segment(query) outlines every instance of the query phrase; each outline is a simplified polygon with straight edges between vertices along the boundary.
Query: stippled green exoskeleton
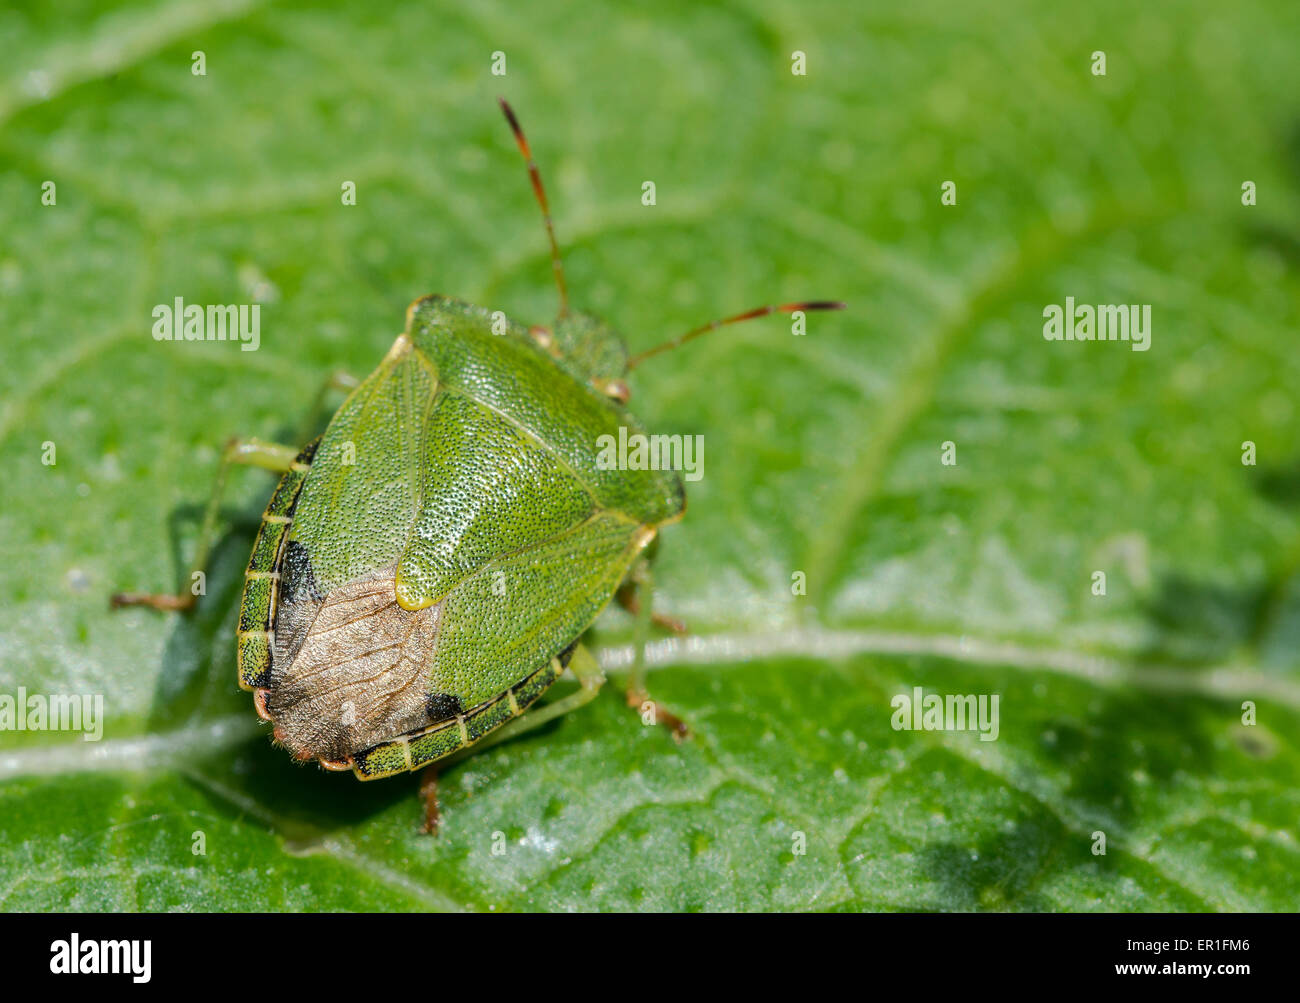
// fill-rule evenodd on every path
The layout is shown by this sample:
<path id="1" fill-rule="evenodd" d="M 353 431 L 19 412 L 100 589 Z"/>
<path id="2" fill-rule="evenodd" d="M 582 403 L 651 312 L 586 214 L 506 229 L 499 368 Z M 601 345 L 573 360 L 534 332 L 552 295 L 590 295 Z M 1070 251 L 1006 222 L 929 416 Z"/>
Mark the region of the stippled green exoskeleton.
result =
<path id="1" fill-rule="evenodd" d="M 405 327 L 376 369 L 364 381 L 335 380 L 350 392 L 319 438 L 302 448 L 238 439 L 228 445 L 200 534 L 194 569 L 205 564 L 229 465 L 255 465 L 282 473 L 263 517 L 246 573 L 237 634 L 238 679 L 279 742 L 295 756 L 366 780 L 427 767 L 492 734 L 495 740 L 553 718 L 593 698 L 604 676 L 578 640 L 615 596 L 638 616 L 641 638 L 650 620 L 646 552 L 660 528 L 681 518 L 686 505 L 683 483 L 675 470 L 621 469 L 598 460 L 601 437 L 645 434 L 627 409 L 626 372 L 645 358 L 727 324 L 775 312 L 839 308 L 839 303 L 807 302 L 759 308 L 705 325 L 630 359 L 618 334 L 597 318 L 570 309 L 546 196 L 524 135 L 507 103 L 502 102 L 543 212 L 560 299 L 559 316 L 551 327 L 525 327 L 483 308 L 437 295 L 419 299 L 408 308 Z M 568 666 L 580 680 L 578 691 L 523 716 Z M 188 609 L 195 596 L 120 594 L 113 604 Z M 627 692 L 632 707 L 647 704 L 639 659 Z M 426 829 L 436 825 L 436 789 L 427 771 Z M 682 722 L 650 701 L 653 718 L 683 735 Z"/>

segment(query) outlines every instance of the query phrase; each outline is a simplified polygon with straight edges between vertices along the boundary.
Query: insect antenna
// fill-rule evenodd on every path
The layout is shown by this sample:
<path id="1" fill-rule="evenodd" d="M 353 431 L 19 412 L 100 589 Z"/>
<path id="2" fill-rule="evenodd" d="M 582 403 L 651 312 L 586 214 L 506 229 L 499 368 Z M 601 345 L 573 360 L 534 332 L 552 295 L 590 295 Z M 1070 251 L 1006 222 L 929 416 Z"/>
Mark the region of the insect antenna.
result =
<path id="1" fill-rule="evenodd" d="M 559 316 L 563 317 L 568 314 L 567 289 L 558 245 L 555 235 L 548 202 L 541 179 L 526 138 L 512 108 L 504 98 L 499 98 L 499 103 L 506 117 L 527 166 L 535 196 L 541 208 L 550 247 L 553 272 L 559 293 L 560 305 Z"/>
<path id="2" fill-rule="evenodd" d="M 799 311 L 834 310 L 844 309 L 846 304 L 836 301 L 804 301 L 777 305 L 766 305 L 708 323 L 636 355 L 629 360 L 626 368 L 630 370 L 654 355 L 670 350 L 712 331 L 724 326 L 777 313 L 791 313 Z"/>

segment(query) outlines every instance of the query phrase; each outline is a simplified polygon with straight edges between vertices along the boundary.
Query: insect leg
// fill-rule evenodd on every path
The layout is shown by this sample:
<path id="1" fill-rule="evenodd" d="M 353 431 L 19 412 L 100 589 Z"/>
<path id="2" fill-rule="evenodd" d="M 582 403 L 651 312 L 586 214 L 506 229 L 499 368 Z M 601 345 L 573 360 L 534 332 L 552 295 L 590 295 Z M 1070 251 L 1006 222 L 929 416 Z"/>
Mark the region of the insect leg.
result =
<path id="1" fill-rule="evenodd" d="M 475 744 L 448 758 L 445 762 L 454 762 L 466 755 L 479 752 L 486 748 L 534 729 L 584 705 L 594 699 L 605 681 L 605 677 L 594 657 L 585 646 L 579 645 L 574 651 L 568 667 L 573 671 L 580 684 L 578 690 L 562 698 L 541 706 L 529 709 L 521 716 L 497 729 Z"/>
<path id="2" fill-rule="evenodd" d="M 487 735 L 480 741 L 426 767 L 423 772 L 420 787 L 420 795 L 424 804 L 424 820 L 422 831 L 431 835 L 436 834 L 440 819 L 437 797 L 437 777 L 440 772 L 468 757 L 496 744 L 532 730 L 591 701 L 597 694 L 606 680 L 595 659 L 585 647 L 579 645 L 574 651 L 568 666 L 577 677 L 580 685 L 577 691 L 544 706 L 528 709 L 524 714 Z"/>
<path id="3" fill-rule="evenodd" d="M 421 831 L 428 835 L 436 835 L 440 824 L 440 812 L 438 800 L 438 782 L 439 764 L 433 764 L 424 770 L 420 782 L 419 791 L 424 807 L 424 819 Z"/>
<path id="4" fill-rule="evenodd" d="M 689 727 L 681 719 L 667 711 L 662 704 L 649 698 L 645 685 L 645 651 L 651 623 L 658 623 L 678 632 L 685 632 L 685 625 L 668 617 L 656 618 L 651 609 L 653 598 L 653 581 L 649 561 L 643 559 L 633 571 L 624 587 L 631 585 L 630 601 L 624 599 L 620 588 L 620 602 L 637 617 L 634 641 L 634 661 L 626 693 L 627 706 L 638 710 L 646 723 L 658 724 L 668 728 L 677 741 L 690 736 Z"/>
<path id="5" fill-rule="evenodd" d="M 639 582 L 630 576 L 619 588 L 615 595 L 616 602 L 635 617 L 639 616 L 641 608 Z M 682 620 L 668 615 L 652 611 L 650 615 L 651 622 L 655 625 L 674 634 L 688 634 L 688 627 Z"/>
<path id="6" fill-rule="evenodd" d="M 256 467 L 282 473 L 291 468 L 299 452 L 297 448 L 251 439 L 234 438 L 227 443 L 204 514 L 194 558 L 186 578 L 192 583 L 195 573 L 204 570 L 211 549 L 221 502 L 231 465 L 237 464 Z M 116 593 L 109 600 L 114 608 L 138 605 L 148 606 L 161 610 L 186 610 L 193 607 L 197 597 L 191 590 L 176 594 Z"/>

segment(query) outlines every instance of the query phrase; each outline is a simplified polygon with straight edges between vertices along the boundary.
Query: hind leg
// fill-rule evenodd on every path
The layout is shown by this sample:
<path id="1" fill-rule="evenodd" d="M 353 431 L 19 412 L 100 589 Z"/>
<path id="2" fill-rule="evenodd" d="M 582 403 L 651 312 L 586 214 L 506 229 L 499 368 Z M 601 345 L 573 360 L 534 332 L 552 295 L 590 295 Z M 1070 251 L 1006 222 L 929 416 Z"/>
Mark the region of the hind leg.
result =
<path id="1" fill-rule="evenodd" d="M 459 762 L 468 756 L 532 730 L 580 707 L 594 699 L 605 682 L 605 677 L 596 660 L 584 646 L 578 645 L 568 665 L 579 681 L 579 688 L 571 694 L 542 706 L 528 709 L 521 716 L 497 729 L 475 744 L 425 768 L 420 785 L 420 795 L 424 804 L 424 820 L 423 831 L 428 834 L 436 834 L 440 818 L 437 797 L 437 776 L 440 771 Z"/>

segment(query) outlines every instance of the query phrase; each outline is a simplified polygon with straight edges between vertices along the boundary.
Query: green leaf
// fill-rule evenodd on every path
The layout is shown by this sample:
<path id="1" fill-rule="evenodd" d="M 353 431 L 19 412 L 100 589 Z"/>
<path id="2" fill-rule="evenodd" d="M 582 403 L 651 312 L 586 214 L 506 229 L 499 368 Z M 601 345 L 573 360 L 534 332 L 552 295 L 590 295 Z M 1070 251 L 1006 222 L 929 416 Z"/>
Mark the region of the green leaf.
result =
<path id="1" fill-rule="evenodd" d="M 1300 901 L 1300 711 L 1299 352 L 1299 15 L 1293 3 L 958 6 L 920 0 L 889 14 L 852 3 L 624 6 L 578 25 L 560 5 L 382 6 L 162 3 L 33 5 L 0 18 L 0 309 L 1 313 L 0 692 L 103 696 L 103 740 L 36 730 L 0 732 L 0 906 L 7 909 L 749 909 L 1282 910 Z M 193 616 L 107 611 L 111 591 L 177 588 L 223 443 L 232 434 L 292 439 L 331 370 L 365 374 L 388 347 L 412 298 L 439 291 L 544 323 L 556 308 L 543 234 L 522 165 L 493 101 L 499 92 L 515 103 L 547 183 L 575 304 L 609 318 L 637 351 L 701 322 L 769 299 L 843 297 L 846 314 L 810 314 L 803 338 L 778 317 L 713 334 L 634 373 L 634 409 L 654 431 L 703 434 L 708 449 L 686 520 L 663 533 L 657 605 L 691 624 L 691 637 L 652 645 L 651 690 L 695 730 L 681 746 L 625 708 L 618 684 L 630 658 L 628 617 L 608 612 L 591 638 L 616 683 L 582 711 L 444 772 L 442 835 L 419 837 L 415 777 L 367 784 L 293 763 L 273 746 L 235 682 L 233 627 L 242 571 L 272 478 L 256 471 L 234 476 L 204 600 Z M 262 303 L 261 347 L 154 341 L 151 310 L 180 296 L 190 303 Z M 1066 300 L 1152 306 L 1151 347 L 1044 340 L 1043 309 Z M 923 693 L 999 695 L 999 733 L 894 729 L 893 698 Z M 657 206 L 641 205 L 642 181 L 656 182 Z M 41 205 L 43 181 L 57 182 L 57 205 Z"/>

